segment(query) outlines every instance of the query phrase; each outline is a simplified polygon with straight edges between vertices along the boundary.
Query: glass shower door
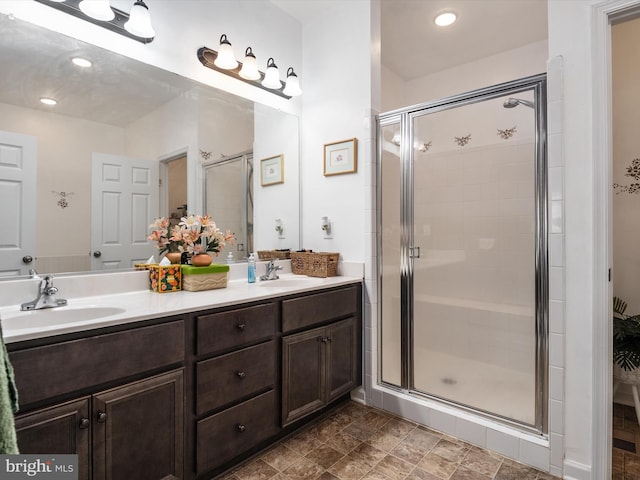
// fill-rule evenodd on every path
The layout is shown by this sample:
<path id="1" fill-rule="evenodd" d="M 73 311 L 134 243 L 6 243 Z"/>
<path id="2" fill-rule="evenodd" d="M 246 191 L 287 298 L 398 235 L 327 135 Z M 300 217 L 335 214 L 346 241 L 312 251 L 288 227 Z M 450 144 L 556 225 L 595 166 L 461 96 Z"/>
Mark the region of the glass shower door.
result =
<path id="1" fill-rule="evenodd" d="M 537 366 L 536 277 L 538 202 L 536 184 L 536 115 L 533 89 L 516 94 L 520 102 L 510 108 L 508 96 L 470 102 L 442 109 L 420 111 L 410 114 L 412 154 L 412 288 L 410 301 L 412 310 L 412 389 L 441 399 L 530 425 L 536 425 Z"/>

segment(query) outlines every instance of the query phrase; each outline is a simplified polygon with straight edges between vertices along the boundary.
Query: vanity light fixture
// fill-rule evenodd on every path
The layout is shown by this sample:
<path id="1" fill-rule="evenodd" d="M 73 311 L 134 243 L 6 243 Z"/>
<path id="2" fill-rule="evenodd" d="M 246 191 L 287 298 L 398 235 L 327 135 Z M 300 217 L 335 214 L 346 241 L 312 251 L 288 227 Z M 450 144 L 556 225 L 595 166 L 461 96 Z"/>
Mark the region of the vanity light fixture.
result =
<path id="1" fill-rule="evenodd" d="M 46 97 L 41 97 L 40 100 L 41 103 L 48 106 L 55 106 L 57 103 L 58 102 L 54 99 Z"/>
<path id="2" fill-rule="evenodd" d="M 273 57 L 268 58 L 266 73 L 262 73 L 257 67 L 257 60 L 250 46 L 246 49 L 244 59 L 242 63 L 236 60 L 230 43 L 225 34 L 220 37 L 220 50 L 216 51 L 206 47 L 201 47 L 197 52 L 198 59 L 205 67 L 210 68 L 224 74 L 287 99 L 301 95 L 299 79 L 291 66 L 287 71 L 287 79 L 286 83 L 280 80 L 277 66 Z"/>
<path id="3" fill-rule="evenodd" d="M 440 13 L 434 20 L 434 23 L 438 26 L 443 27 L 448 26 L 452 24 L 456 21 L 457 17 L 456 13 L 449 11 Z"/>
<path id="4" fill-rule="evenodd" d="M 155 32 L 152 26 L 148 8 L 143 0 L 135 0 L 129 14 L 111 6 L 109 0 L 34 0 L 38 2 L 64 12 L 142 43 L 150 43 L 155 38 Z"/>

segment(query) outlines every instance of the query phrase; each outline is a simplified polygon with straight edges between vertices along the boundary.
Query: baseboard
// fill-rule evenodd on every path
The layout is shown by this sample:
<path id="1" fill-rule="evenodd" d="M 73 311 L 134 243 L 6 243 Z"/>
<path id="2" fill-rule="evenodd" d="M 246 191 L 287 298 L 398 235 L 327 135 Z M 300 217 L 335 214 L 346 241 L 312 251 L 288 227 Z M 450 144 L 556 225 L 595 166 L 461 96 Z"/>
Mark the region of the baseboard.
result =
<path id="1" fill-rule="evenodd" d="M 564 476 L 564 480 L 596 480 L 592 478 L 591 466 L 583 464 L 569 460 L 565 460 L 563 467 Z"/>

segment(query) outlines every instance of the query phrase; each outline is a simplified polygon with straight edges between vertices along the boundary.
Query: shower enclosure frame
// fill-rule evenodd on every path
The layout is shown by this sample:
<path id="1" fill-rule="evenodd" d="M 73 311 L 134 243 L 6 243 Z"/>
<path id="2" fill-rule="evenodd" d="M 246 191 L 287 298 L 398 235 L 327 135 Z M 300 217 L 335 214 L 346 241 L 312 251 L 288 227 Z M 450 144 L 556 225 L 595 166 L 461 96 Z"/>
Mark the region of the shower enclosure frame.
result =
<path id="1" fill-rule="evenodd" d="M 528 432 L 548 435 L 548 309 L 549 303 L 548 280 L 548 209 L 547 186 L 546 73 L 520 79 L 448 97 L 379 114 L 376 118 L 377 147 L 376 192 L 377 231 L 382 233 L 382 127 L 400 124 L 400 191 L 401 201 L 400 224 L 400 317 L 401 386 L 386 382 L 382 378 L 382 307 L 384 300 L 382 293 L 382 235 L 377 235 L 378 307 L 376 316 L 378 328 L 377 382 L 380 386 L 412 395 L 427 398 L 490 418 Z M 413 383 L 413 265 L 412 258 L 414 246 L 413 237 L 413 118 L 450 109 L 531 90 L 534 94 L 535 138 L 535 318 L 536 331 L 535 360 L 535 423 L 530 425 L 486 411 L 480 410 L 415 390 Z"/>

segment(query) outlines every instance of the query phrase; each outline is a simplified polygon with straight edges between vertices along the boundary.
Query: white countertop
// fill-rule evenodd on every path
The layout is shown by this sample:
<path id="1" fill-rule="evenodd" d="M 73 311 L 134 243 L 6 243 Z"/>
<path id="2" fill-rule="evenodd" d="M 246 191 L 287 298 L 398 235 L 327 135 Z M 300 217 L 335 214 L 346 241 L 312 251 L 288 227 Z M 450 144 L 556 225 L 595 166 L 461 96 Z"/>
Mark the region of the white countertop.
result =
<path id="1" fill-rule="evenodd" d="M 315 278 L 286 273 L 280 275 L 280 279 L 271 281 L 258 281 L 253 284 L 247 283 L 246 279 L 229 280 L 227 288 L 197 292 L 182 291 L 167 293 L 157 293 L 147 290 L 140 290 L 96 295 L 80 296 L 76 298 L 67 297 L 69 306 L 25 312 L 19 312 L 19 305 L 0 306 L 0 318 L 2 322 L 5 343 L 9 343 L 129 323 L 138 321 L 251 302 L 297 293 L 310 292 L 319 289 L 362 282 L 362 278 L 357 276 L 340 276 L 324 278 Z M 78 309 L 82 310 L 94 308 L 115 311 L 105 316 L 88 320 L 48 322 L 44 315 L 55 313 L 50 318 L 64 319 L 63 311 Z M 28 315 L 39 315 L 39 326 L 29 326 Z M 60 289 L 59 297 L 64 298 L 64 290 Z"/>

